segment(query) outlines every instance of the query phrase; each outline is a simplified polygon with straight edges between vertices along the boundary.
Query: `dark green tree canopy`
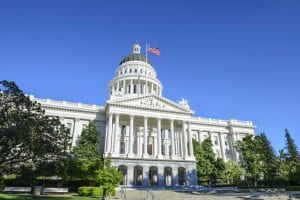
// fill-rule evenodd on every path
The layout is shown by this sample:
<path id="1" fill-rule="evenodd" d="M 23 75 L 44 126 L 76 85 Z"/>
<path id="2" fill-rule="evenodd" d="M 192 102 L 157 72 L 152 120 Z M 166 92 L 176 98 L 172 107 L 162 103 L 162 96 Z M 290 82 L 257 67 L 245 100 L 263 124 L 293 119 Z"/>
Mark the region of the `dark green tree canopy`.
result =
<path id="1" fill-rule="evenodd" d="M 53 117 L 45 116 L 44 112 L 41 107 L 37 102 L 32 102 L 29 97 L 24 94 L 14 82 L 6 81 L 5 80 L 0 82 L 0 175 L 10 173 L 25 165 L 29 165 L 33 169 L 44 163 L 58 162 L 66 157 L 70 139 L 68 130 L 62 125 L 57 117 Z"/>

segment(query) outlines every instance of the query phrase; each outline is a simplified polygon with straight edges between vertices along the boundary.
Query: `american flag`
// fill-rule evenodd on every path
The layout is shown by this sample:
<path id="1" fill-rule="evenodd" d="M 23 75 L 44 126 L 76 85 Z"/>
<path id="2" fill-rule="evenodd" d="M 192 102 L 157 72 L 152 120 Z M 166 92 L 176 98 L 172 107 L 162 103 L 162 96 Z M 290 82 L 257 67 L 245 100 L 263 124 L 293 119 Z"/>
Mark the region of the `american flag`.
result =
<path id="1" fill-rule="evenodd" d="M 152 53 L 157 56 L 160 56 L 160 49 L 155 47 L 148 47 L 147 51 L 148 51 Z"/>

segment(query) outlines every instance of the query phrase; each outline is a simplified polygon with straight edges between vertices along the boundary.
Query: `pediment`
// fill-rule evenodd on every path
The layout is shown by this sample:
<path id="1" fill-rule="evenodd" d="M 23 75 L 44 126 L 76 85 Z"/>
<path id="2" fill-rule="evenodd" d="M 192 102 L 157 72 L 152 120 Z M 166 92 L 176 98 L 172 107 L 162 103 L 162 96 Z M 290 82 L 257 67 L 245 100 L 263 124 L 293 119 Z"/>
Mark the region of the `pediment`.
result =
<path id="1" fill-rule="evenodd" d="M 143 96 L 127 97 L 119 99 L 114 99 L 109 101 L 108 103 L 111 104 L 120 105 L 118 106 L 135 107 L 149 109 L 166 111 L 173 112 L 177 112 L 189 114 L 193 114 L 193 111 L 187 108 L 182 106 L 177 103 L 160 96 L 156 95 L 145 95 Z"/>

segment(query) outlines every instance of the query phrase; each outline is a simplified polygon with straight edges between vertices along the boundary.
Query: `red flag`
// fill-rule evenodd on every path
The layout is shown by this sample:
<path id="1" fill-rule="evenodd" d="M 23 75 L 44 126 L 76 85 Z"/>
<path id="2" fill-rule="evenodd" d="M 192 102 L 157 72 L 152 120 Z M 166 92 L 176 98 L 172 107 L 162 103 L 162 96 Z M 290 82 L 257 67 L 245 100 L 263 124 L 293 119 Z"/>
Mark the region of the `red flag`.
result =
<path id="1" fill-rule="evenodd" d="M 157 56 L 160 56 L 160 49 L 155 47 L 148 47 L 147 51 L 148 51 L 152 53 Z"/>

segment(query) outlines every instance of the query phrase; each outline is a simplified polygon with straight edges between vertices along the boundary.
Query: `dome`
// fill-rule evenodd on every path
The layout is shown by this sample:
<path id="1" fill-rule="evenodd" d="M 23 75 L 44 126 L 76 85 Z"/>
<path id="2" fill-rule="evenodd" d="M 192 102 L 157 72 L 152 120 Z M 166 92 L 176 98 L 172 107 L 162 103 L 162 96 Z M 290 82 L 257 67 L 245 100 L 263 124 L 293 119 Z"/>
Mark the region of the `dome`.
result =
<path id="1" fill-rule="evenodd" d="M 139 53 L 131 53 L 121 60 L 120 65 L 128 61 L 142 61 L 147 63 L 151 65 L 151 63 L 149 59 L 146 59 L 146 57 Z"/>

